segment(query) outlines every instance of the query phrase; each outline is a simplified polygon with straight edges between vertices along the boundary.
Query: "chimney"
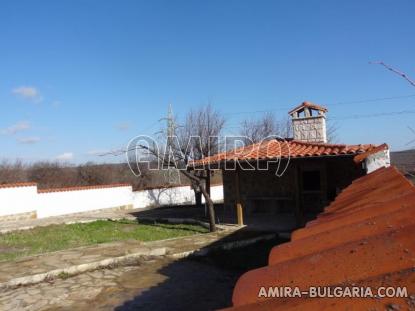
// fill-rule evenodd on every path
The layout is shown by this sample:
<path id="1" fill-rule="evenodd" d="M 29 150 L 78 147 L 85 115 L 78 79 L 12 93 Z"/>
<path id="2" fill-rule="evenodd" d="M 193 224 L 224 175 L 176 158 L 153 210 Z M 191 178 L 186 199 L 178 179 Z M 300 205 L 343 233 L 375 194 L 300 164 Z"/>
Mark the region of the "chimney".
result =
<path id="1" fill-rule="evenodd" d="M 309 142 L 327 143 L 326 128 L 326 119 L 325 114 L 328 110 L 322 106 L 316 105 L 310 102 L 304 102 L 289 112 L 290 116 L 291 114 L 293 133 L 294 139 Z"/>

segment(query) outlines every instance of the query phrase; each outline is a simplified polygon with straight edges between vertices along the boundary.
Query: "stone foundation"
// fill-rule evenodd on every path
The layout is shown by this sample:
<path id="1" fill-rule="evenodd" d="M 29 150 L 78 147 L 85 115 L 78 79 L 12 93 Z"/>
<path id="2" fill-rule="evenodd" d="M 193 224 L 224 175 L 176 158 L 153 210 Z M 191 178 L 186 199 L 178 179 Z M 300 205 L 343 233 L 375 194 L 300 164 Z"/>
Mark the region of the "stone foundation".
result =
<path id="1" fill-rule="evenodd" d="M 25 220 L 30 219 L 35 219 L 37 218 L 37 214 L 36 211 L 30 211 L 32 212 L 27 212 L 23 213 L 15 214 L 0 216 L 0 222 L 13 221 Z"/>
<path id="2" fill-rule="evenodd" d="M 0 216 L 0 222 L 16 221 L 32 219 L 37 219 L 37 213 L 36 211 L 32 211 L 30 212 L 15 214 Z M 50 216 L 53 217 L 59 217 L 67 215 L 69 216 L 72 215 L 80 215 L 92 213 L 111 211 L 124 211 L 133 209 L 133 204 L 119 206 L 117 207 L 100 209 L 87 211 L 78 213 L 74 213 L 56 216 Z"/>

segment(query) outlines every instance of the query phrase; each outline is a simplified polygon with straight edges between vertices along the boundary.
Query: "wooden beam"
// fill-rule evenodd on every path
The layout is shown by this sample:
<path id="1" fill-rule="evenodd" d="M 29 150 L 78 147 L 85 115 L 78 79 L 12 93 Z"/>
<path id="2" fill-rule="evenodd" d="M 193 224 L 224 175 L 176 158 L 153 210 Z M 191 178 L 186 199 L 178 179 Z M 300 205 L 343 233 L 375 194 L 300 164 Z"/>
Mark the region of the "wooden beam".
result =
<path id="1" fill-rule="evenodd" d="M 236 167 L 235 172 L 235 182 L 236 202 L 237 220 L 237 224 L 239 225 L 243 225 L 243 212 L 242 203 L 240 195 L 240 182 L 239 177 L 240 179 L 239 173 L 239 169 L 240 168 Z"/>

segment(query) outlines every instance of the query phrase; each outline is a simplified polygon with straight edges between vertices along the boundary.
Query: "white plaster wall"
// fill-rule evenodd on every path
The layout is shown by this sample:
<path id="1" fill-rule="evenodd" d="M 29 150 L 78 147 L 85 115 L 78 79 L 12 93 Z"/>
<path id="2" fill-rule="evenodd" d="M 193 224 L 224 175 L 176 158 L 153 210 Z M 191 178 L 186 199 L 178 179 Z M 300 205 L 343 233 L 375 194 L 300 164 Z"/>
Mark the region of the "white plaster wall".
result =
<path id="1" fill-rule="evenodd" d="M 224 198 L 223 189 L 223 185 L 218 185 L 214 186 L 211 186 L 211 198 L 214 203 L 222 203 Z M 204 197 L 202 195 L 202 201 L 204 204 L 205 200 Z"/>
<path id="2" fill-rule="evenodd" d="M 133 204 L 132 186 L 125 186 L 121 187 L 114 187 L 91 189 L 71 191 L 50 192 L 38 193 L 38 205 L 37 214 L 39 219 L 40 218 L 75 213 L 108 208 L 113 208 Z"/>
<path id="3" fill-rule="evenodd" d="M 192 189 L 188 186 L 181 187 L 176 187 L 161 189 L 156 189 L 137 191 L 133 193 L 133 202 L 134 208 L 140 208 L 160 206 L 167 205 L 173 205 L 194 204 L 194 194 Z"/>
<path id="4" fill-rule="evenodd" d="M 38 193 L 36 186 L 19 187 L 0 188 L 0 216 L 11 215 L 36 211 L 39 218 L 91 211 L 94 210 L 131 205 L 135 208 L 143 208 L 155 206 L 178 205 L 195 204 L 195 199 L 193 189 L 188 186 L 176 187 L 165 189 L 156 189 L 132 192 L 132 186 L 112 187 L 92 189 L 50 192 L 42 192 Z M 223 202 L 223 185 L 211 186 L 211 197 L 214 202 Z"/>
<path id="5" fill-rule="evenodd" d="M 183 186 L 181 187 L 176 187 L 164 189 L 155 189 L 149 190 L 137 191 L 133 193 L 133 202 L 134 208 L 142 208 L 158 206 L 174 205 L 178 205 L 195 204 L 194 192 L 191 187 L 187 186 Z M 211 197 L 214 202 L 223 202 L 223 185 L 211 186 Z M 204 202 L 204 198 L 202 196 L 202 202 Z"/>
<path id="6" fill-rule="evenodd" d="M 387 150 L 383 150 L 376 153 L 368 156 L 365 160 L 366 172 L 370 173 L 382 167 L 389 167 L 390 165 L 390 152 L 388 148 Z"/>
<path id="7" fill-rule="evenodd" d="M 24 186 L 22 187 L 18 187 L 0 188 L 0 216 L 11 215 L 25 213 L 35 211 L 37 210 L 37 186 Z"/>

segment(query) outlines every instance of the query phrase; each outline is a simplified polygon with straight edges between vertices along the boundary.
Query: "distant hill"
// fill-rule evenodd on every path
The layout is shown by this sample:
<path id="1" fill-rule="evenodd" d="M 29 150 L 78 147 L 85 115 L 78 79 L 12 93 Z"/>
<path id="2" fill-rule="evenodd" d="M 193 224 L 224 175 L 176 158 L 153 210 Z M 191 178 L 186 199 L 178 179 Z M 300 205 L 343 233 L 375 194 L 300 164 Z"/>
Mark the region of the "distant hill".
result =
<path id="1" fill-rule="evenodd" d="M 395 166 L 410 179 L 414 182 L 415 180 L 415 149 L 410 149 L 412 150 L 399 151 L 390 153 L 391 160 L 391 164 Z"/>

